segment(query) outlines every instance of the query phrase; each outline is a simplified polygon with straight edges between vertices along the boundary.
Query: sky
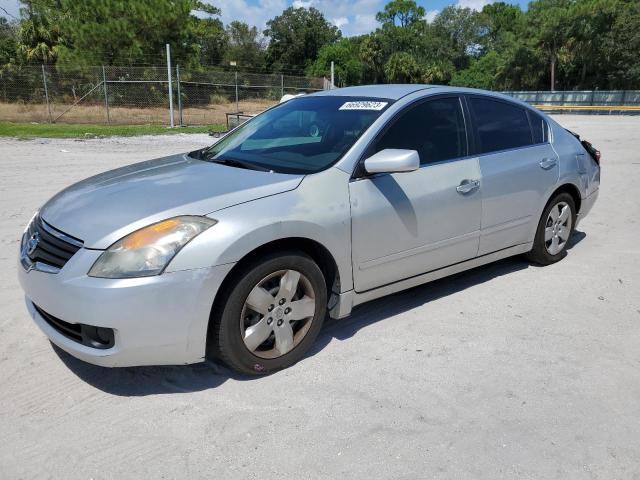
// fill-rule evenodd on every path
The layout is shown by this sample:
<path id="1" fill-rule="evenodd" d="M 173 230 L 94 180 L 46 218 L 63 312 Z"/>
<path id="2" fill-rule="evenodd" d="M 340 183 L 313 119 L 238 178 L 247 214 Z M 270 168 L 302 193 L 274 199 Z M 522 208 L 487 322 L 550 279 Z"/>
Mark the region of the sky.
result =
<path id="1" fill-rule="evenodd" d="M 375 13 L 382 10 L 388 0 L 353 0 L 349 1 L 339 0 L 214 0 L 210 2 L 222 10 L 221 20 L 226 24 L 234 20 L 239 20 L 257 26 L 261 30 L 265 28 L 267 21 L 277 15 L 288 6 L 305 7 L 313 6 L 321 11 L 328 20 L 340 28 L 344 36 L 351 36 L 372 32 L 378 25 L 375 19 Z M 479 10 L 491 1 L 487 0 L 417 0 L 418 4 L 424 7 L 427 12 L 427 19 L 431 20 L 440 10 L 448 5 L 456 5 Z M 18 0 L 0 0 L 0 7 L 4 9 L 11 15 L 15 17 L 19 15 Z M 520 4 L 521 8 L 526 8 L 527 0 L 505 0 L 509 3 Z M 0 15 L 6 15 L 0 9 Z"/>

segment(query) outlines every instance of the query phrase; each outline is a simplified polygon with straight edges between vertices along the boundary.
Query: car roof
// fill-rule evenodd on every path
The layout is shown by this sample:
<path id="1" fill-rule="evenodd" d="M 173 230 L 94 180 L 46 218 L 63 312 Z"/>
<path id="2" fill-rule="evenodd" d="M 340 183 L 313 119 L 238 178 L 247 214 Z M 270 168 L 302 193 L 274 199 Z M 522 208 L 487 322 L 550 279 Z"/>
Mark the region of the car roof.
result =
<path id="1" fill-rule="evenodd" d="M 314 93 L 315 96 L 350 96 L 359 97 L 382 98 L 396 100 L 414 92 L 435 87 L 431 85 L 417 84 L 383 84 L 381 85 L 373 85 L 355 86 L 322 91 Z"/>
<path id="2" fill-rule="evenodd" d="M 379 85 L 368 85 L 347 87 L 320 91 L 310 94 L 314 96 L 347 96 L 377 98 L 382 98 L 392 100 L 396 100 L 413 93 L 420 91 L 430 94 L 452 93 L 465 94 L 477 94 L 492 97 L 513 103 L 518 104 L 531 110 L 537 110 L 525 102 L 513 97 L 497 92 L 479 89 L 453 86 L 432 85 L 424 84 L 381 84 Z"/>

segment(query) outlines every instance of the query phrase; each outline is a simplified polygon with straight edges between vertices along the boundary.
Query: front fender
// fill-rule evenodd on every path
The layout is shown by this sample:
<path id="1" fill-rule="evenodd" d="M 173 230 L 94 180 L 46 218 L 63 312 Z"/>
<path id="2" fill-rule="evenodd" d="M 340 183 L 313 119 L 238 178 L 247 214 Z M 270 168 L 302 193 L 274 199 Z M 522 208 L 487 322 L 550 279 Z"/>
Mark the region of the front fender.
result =
<path id="1" fill-rule="evenodd" d="M 218 223 L 197 237 L 183 248 L 168 266 L 167 271 L 176 271 L 235 263 L 257 248 L 276 240 L 297 237 L 313 240 L 323 245 L 333 257 L 338 268 L 342 291 L 352 289 L 350 207 L 348 193 L 349 175 L 336 168 L 305 177 L 297 189 L 233 206 L 210 214 Z"/>

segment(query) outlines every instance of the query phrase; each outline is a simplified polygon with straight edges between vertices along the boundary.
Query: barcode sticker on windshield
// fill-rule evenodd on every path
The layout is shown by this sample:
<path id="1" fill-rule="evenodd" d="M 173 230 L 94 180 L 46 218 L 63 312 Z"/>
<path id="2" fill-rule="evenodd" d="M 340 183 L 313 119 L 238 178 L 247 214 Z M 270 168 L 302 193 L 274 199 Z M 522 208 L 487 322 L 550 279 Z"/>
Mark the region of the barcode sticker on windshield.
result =
<path id="1" fill-rule="evenodd" d="M 370 110 L 379 111 L 383 109 L 387 106 L 388 102 L 372 101 L 350 101 L 352 102 L 347 102 L 342 105 L 338 110 Z"/>

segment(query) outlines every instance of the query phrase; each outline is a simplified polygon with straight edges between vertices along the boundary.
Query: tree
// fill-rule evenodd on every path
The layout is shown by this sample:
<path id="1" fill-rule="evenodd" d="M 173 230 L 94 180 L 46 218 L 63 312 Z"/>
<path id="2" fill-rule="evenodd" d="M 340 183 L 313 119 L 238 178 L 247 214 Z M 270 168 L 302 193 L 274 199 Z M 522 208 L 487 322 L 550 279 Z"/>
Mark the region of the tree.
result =
<path id="1" fill-rule="evenodd" d="M 317 59 L 307 70 L 308 75 L 320 77 L 324 76 L 328 78 L 330 71 L 331 60 L 335 62 L 335 81 L 338 86 L 356 85 L 362 83 L 365 73 L 365 67 L 359 55 L 362 38 L 351 38 L 341 39 L 336 43 L 323 46 L 320 51 Z"/>
<path id="2" fill-rule="evenodd" d="M 570 12 L 569 10 L 572 0 L 536 0 L 529 5 L 529 9 L 527 14 L 528 24 L 530 27 L 530 35 L 534 38 L 536 43 L 543 51 L 549 63 L 550 81 L 550 89 L 553 91 L 556 87 L 556 70 L 559 54 L 566 44 L 570 25 Z"/>
<path id="3" fill-rule="evenodd" d="M 259 38 L 258 28 L 239 21 L 233 21 L 227 26 L 225 31 L 226 37 L 226 50 L 224 55 L 225 63 L 235 61 L 239 67 L 263 68 L 265 63 L 264 39 Z"/>
<path id="4" fill-rule="evenodd" d="M 381 23 L 381 28 L 376 31 L 374 35 L 378 37 L 382 46 L 383 54 L 387 60 L 394 53 L 402 51 L 412 54 L 416 58 L 420 55 L 417 45 L 417 41 L 421 36 L 423 32 L 423 28 L 426 24 L 424 18 L 425 12 L 424 8 L 417 5 L 415 1 L 411 0 L 393 0 L 384 7 L 383 11 L 377 13 L 376 17 L 377 21 Z"/>
<path id="5" fill-rule="evenodd" d="M 384 25 L 387 24 L 405 28 L 406 27 L 417 22 L 423 21 L 426 13 L 424 7 L 418 6 L 414 0 L 393 0 L 386 4 L 382 12 L 378 12 L 376 15 L 376 20 Z"/>
<path id="6" fill-rule="evenodd" d="M 211 16 L 219 14 L 219 9 L 198 0 L 137 0 L 133 2 L 125 0 L 102 0 L 98 2 L 91 0 L 23 0 L 22 15 L 24 19 L 20 26 L 20 50 L 26 59 L 52 62 L 58 59 L 68 64 L 83 65 L 149 63 L 162 61 L 165 42 L 171 44 L 175 58 L 186 64 L 197 62 L 203 46 L 201 42 L 210 40 L 212 35 L 223 38 L 222 24 Z M 192 12 L 199 12 L 199 17 Z"/>
<path id="7" fill-rule="evenodd" d="M 493 90 L 497 87 L 497 75 L 500 62 L 499 54 L 495 50 L 491 50 L 486 54 L 478 58 L 471 61 L 469 68 L 456 72 L 451 79 L 451 84 L 454 85 Z"/>
<path id="8" fill-rule="evenodd" d="M 61 31 L 61 23 L 66 15 L 59 0 L 21 0 L 22 6 L 20 10 L 22 19 L 18 29 L 18 41 L 17 52 L 25 61 L 37 61 L 45 63 L 52 63 L 56 60 L 59 48 L 63 41 Z"/>
<path id="9" fill-rule="evenodd" d="M 341 36 L 339 29 L 328 22 L 319 10 L 312 8 L 301 8 L 289 7 L 278 16 L 268 21 L 264 35 L 270 39 L 269 45 L 267 49 L 267 63 L 274 71 L 283 70 L 302 70 L 309 66 L 317 59 L 321 48 L 325 45 L 334 44 Z"/>
<path id="10" fill-rule="evenodd" d="M 598 79 L 596 85 L 606 85 L 600 88 L 627 89 L 640 89 L 640 59 L 638 53 L 640 49 L 640 3 L 633 0 L 624 0 L 617 3 L 617 15 L 611 26 L 601 36 L 600 49 L 596 61 L 597 71 L 604 77 Z"/>
<path id="11" fill-rule="evenodd" d="M 450 6 L 443 9 L 441 13 L 436 17 L 432 24 L 432 31 L 435 36 L 440 38 L 443 45 L 441 56 L 447 58 L 452 62 L 457 69 L 461 69 L 466 68 L 471 57 L 477 56 L 480 52 L 479 50 L 482 32 L 479 17 L 479 13 L 468 8 L 462 8 Z"/>
<path id="12" fill-rule="evenodd" d="M 415 59 L 411 54 L 404 52 L 398 52 L 391 55 L 391 56 L 385 65 L 384 69 L 387 80 L 392 83 L 412 83 L 417 81 L 420 77 L 420 69 Z"/>
<path id="13" fill-rule="evenodd" d="M 446 60 L 436 60 L 423 65 L 421 79 L 423 83 L 445 85 L 450 83 L 451 79 L 455 72 L 455 68 L 453 64 Z"/>
<path id="14" fill-rule="evenodd" d="M 106 64 L 164 64 L 164 44 L 171 44 L 174 62 L 188 68 L 236 61 L 240 68 L 269 68 L 276 71 L 297 70 L 316 76 L 328 76 L 331 61 L 335 62 L 337 83 L 344 86 L 362 83 L 403 82 L 448 83 L 502 90 L 558 88 L 565 89 L 640 89 L 640 0 L 532 0 L 527 10 L 501 1 L 485 5 L 481 12 L 449 5 L 431 22 L 425 21 L 425 9 L 414 0 L 390 0 L 376 15 L 380 27 L 369 34 L 343 39 L 340 32 L 315 8 L 288 8 L 268 22 L 263 38 L 256 27 L 240 22 L 232 22 L 225 28 L 219 18 L 220 10 L 205 0 L 21 0 L 21 19 L 15 23 L 0 19 L 0 65 L 20 66 L 29 62 L 56 63 L 70 67 Z"/>
<path id="15" fill-rule="evenodd" d="M 538 88 L 541 77 L 540 73 L 545 67 L 541 60 L 540 50 L 535 47 L 527 33 L 526 18 L 526 13 L 521 10 L 519 6 L 498 2 L 484 6 L 478 17 L 481 35 L 479 41 L 481 48 L 481 56 L 471 59 L 468 69 L 457 72 L 452 79 L 452 83 L 456 84 L 501 90 L 516 90 L 530 88 Z"/>
<path id="16" fill-rule="evenodd" d="M 193 62 L 196 67 L 198 64 L 207 65 L 217 65 L 222 61 L 227 47 L 226 35 L 222 21 L 218 18 L 211 17 L 205 18 L 197 18 L 192 16 L 191 21 L 193 28 L 192 32 L 186 35 L 187 39 L 193 46 L 192 52 L 199 52 L 199 62 L 194 57 Z M 186 64 L 186 59 L 180 59 Z"/>
<path id="17" fill-rule="evenodd" d="M 383 46 L 383 40 L 375 33 L 364 36 L 360 45 L 359 52 L 359 57 L 363 62 L 365 69 L 364 78 L 373 83 L 379 83 L 383 81 L 384 77 L 384 64 L 385 60 Z"/>
<path id="18" fill-rule="evenodd" d="M 9 63 L 15 61 L 17 48 L 17 34 L 15 26 L 13 23 L 9 23 L 6 18 L 0 16 L 0 67 Z"/>
<path id="19" fill-rule="evenodd" d="M 481 32 L 480 43 L 484 51 L 494 50 L 499 51 L 518 41 L 518 38 L 523 39 L 525 23 L 525 15 L 518 5 L 513 5 L 500 2 L 496 2 L 484 6 L 478 17 Z"/>

